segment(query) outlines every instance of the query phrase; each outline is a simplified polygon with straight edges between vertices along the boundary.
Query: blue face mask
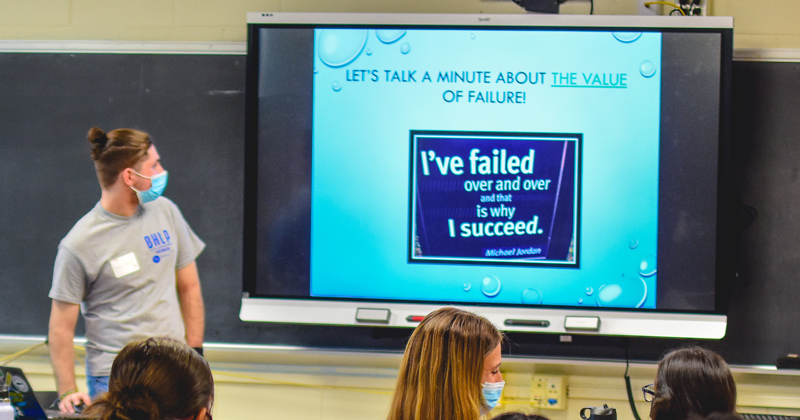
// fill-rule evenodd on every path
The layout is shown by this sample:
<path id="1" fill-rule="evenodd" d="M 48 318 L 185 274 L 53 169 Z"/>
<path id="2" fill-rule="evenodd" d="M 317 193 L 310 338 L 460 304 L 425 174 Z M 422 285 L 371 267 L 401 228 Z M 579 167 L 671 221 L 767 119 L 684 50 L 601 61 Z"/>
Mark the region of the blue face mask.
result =
<path id="1" fill-rule="evenodd" d="M 497 405 L 502 393 L 505 384 L 504 380 L 500 382 L 490 383 L 484 383 L 482 386 L 482 394 L 486 402 L 490 409 L 492 409 Z"/>
<path id="2" fill-rule="evenodd" d="M 142 191 L 136 190 L 135 188 L 131 187 L 136 193 L 140 204 L 142 204 L 150 202 L 161 196 L 166 188 L 168 177 L 167 170 L 157 174 L 152 177 L 148 177 L 140 174 L 133 170 L 133 173 L 143 178 L 151 180 L 151 186 L 148 190 Z"/>

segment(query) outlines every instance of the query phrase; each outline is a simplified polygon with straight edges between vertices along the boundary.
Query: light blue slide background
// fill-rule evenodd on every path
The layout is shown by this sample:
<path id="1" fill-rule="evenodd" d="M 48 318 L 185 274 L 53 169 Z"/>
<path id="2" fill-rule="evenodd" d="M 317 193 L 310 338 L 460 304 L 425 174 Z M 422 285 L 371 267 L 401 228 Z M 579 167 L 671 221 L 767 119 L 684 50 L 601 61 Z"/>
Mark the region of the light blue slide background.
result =
<path id="1" fill-rule="evenodd" d="M 658 32 L 637 34 L 584 31 L 418 30 L 391 33 L 371 30 L 325 29 L 316 31 L 312 143 L 311 288 L 312 296 L 464 302 L 655 308 L 661 36 Z M 580 210 L 579 268 L 550 268 L 482 265 L 408 264 L 409 130 L 557 132 L 583 133 Z M 576 73 L 576 81 L 583 85 L 582 73 L 626 74 L 627 88 L 553 87 L 553 72 Z M 524 91 L 525 103 L 467 103 L 467 91 Z M 440 71 L 487 71 L 492 75 L 488 84 L 436 82 Z M 546 72 L 539 84 L 494 84 L 499 72 Z M 415 71 L 416 82 L 388 81 L 385 71 Z M 354 70 L 377 70 L 379 80 L 352 81 Z M 461 101 L 445 102 L 445 91 L 464 91 Z M 426 70 L 433 81 L 421 81 Z"/>

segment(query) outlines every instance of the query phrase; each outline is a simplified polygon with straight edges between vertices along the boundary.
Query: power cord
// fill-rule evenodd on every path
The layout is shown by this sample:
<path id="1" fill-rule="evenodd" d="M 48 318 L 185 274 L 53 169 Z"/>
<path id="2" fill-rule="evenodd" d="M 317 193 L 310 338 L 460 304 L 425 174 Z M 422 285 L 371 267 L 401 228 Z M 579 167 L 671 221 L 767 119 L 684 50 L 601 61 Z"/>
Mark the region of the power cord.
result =
<path id="1" fill-rule="evenodd" d="M 629 352 L 628 354 L 629 347 L 629 343 L 627 339 L 625 341 L 625 354 L 626 368 L 624 376 L 628 398 L 629 403 L 635 420 L 641 420 L 641 419 L 636 408 L 633 396 L 630 377 L 629 376 Z"/>
<path id="2" fill-rule="evenodd" d="M 38 348 L 47 344 L 46 342 L 43 342 L 22 350 L 12 354 L 0 358 L 0 366 L 4 366 L 8 364 L 30 352 Z"/>
<path id="3" fill-rule="evenodd" d="M 659 4 L 668 6 L 673 7 L 673 9 L 670 13 L 670 15 L 677 10 L 678 11 L 679 11 L 681 15 L 686 16 L 686 14 L 682 8 L 681 7 L 681 6 L 675 3 L 664 1 L 649 1 L 651 2 L 646 2 L 645 1 L 644 6 L 649 8 L 652 5 L 657 5 Z"/>

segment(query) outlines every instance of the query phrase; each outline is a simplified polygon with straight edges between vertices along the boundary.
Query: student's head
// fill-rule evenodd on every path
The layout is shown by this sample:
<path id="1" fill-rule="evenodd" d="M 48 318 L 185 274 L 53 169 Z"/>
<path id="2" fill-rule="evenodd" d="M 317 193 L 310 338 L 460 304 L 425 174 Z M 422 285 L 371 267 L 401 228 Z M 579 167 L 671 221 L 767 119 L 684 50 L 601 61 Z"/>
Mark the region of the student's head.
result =
<path id="1" fill-rule="evenodd" d="M 109 380 L 109 390 L 93 403 L 88 412 L 98 416 L 99 420 L 171 420 L 175 419 L 208 420 L 212 419 L 209 412 L 213 403 L 214 385 L 210 367 L 204 358 L 186 344 L 173 339 L 157 337 L 132 342 L 123 348 L 113 362 Z"/>
<path id="2" fill-rule="evenodd" d="M 689 416 L 688 420 L 743 420 L 741 416 L 736 413 L 732 412 L 714 412 L 706 416 L 702 416 L 694 414 Z"/>
<path id="3" fill-rule="evenodd" d="M 655 394 L 650 415 L 653 420 L 685 420 L 692 415 L 707 416 L 715 412 L 734 413 L 736 402 L 736 387 L 730 369 L 722 357 L 710 350 L 698 347 L 691 347 L 671 351 L 659 363 L 654 386 Z"/>
<path id="4" fill-rule="evenodd" d="M 495 383 L 503 380 L 499 370 L 502 335 L 488 320 L 475 314 L 454 308 L 442 308 L 427 315 L 414 331 L 407 345 L 401 365 L 397 384 L 388 420 L 421 420 L 425 419 L 456 420 L 474 420 L 489 409 L 482 395 L 483 383 Z"/>
<path id="5" fill-rule="evenodd" d="M 519 412 L 508 412 L 497 415 L 490 420 L 549 420 L 548 418 L 540 415 L 534 414 L 527 414 Z"/>
<path id="6" fill-rule="evenodd" d="M 155 150 L 148 134 L 139 130 L 122 128 L 105 133 L 98 127 L 93 127 L 89 130 L 87 138 L 91 145 L 91 156 L 94 161 L 98 179 L 102 188 L 106 189 L 116 182 L 120 175 L 127 167 L 136 170 L 142 170 L 141 166 L 148 157 L 153 158 L 147 154 L 153 154 Z"/>

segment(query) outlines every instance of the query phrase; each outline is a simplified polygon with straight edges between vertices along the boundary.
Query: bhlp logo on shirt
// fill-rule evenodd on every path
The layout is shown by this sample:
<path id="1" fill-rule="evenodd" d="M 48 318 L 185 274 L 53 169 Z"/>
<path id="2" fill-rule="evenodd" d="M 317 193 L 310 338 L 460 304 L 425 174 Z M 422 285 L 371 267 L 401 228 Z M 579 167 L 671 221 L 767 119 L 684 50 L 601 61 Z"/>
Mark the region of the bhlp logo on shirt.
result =
<path id="1" fill-rule="evenodd" d="M 149 250 L 153 255 L 151 260 L 155 263 L 159 263 L 163 258 L 171 253 L 171 237 L 167 229 L 165 229 L 160 231 L 144 236 L 144 240 Z"/>

